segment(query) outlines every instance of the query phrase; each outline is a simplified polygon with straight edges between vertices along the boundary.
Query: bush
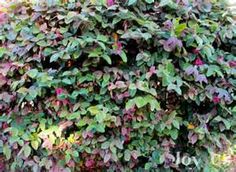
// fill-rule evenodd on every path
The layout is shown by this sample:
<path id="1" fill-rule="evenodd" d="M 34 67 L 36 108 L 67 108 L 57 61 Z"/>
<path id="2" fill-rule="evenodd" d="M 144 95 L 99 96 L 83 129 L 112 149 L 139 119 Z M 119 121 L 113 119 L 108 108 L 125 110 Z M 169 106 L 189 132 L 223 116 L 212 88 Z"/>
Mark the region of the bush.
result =
<path id="1" fill-rule="evenodd" d="M 51 0 L 49 4 L 9 3 L 6 8 L 1 8 L 0 19 L 1 26 L 0 31 L 0 79 L 0 124 L 1 128 L 0 141 L 0 150 L 1 156 L 0 167 L 2 171 L 143 171 L 186 171 L 192 168 L 196 171 L 221 171 L 218 167 L 211 162 L 211 154 L 216 153 L 221 153 L 233 147 L 235 143 L 236 121 L 236 108 L 235 103 L 236 77 L 236 26 L 231 24 L 232 20 L 231 15 L 226 11 L 223 3 L 198 0 L 188 2 L 188 0 L 162 0 L 157 2 L 153 0 L 109 0 L 105 2 L 93 0 L 83 0 L 79 2 L 65 2 L 56 4 Z M 177 155 L 192 157 L 190 165 L 187 159 L 177 162 Z"/>

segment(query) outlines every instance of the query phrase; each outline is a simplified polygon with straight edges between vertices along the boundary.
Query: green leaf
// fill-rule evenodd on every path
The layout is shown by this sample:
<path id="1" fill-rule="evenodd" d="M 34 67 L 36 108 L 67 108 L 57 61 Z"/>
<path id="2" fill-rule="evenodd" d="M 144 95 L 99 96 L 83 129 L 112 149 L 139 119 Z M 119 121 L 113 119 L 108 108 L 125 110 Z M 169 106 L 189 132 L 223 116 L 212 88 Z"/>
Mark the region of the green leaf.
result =
<path id="1" fill-rule="evenodd" d="M 61 59 L 67 60 L 71 59 L 70 55 L 69 54 L 65 54 L 63 55 L 62 55 Z"/>
<path id="2" fill-rule="evenodd" d="M 25 157 L 29 157 L 29 156 L 31 152 L 31 147 L 29 145 L 25 145 L 23 149 L 24 155 Z"/>
<path id="3" fill-rule="evenodd" d="M 48 56 L 52 54 L 53 53 L 53 49 L 52 48 L 48 48 L 48 47 L 44 49 L 43 54 L 44 56 Z"/>
<path id="4" fill-rule="evenodd" d="M 30 70 L 26 73 L 29 77 L 30 77 L 34 79 L 34 77 L 35 79 L 38 74 L 38 70 L 36 69 L 32 69 Z"/>
<path id="5" fill-rule="evenodd" d="M 126 161 L 130 161 L 131 155 L 131 154 L 130 150 L 125 150 L 124 155 L 125 162 Z"/>
<path id="6" fill-rule="evenodd" d="M 101 49 L 106 50 L 106 45 L 102 42 L 96 42 L 103 48 Z"/>
<path id="7" fill-rule="evenodd" d="M 0 59 L 7 51 L 7 49 L 2 47 L 0 47 Z"/>
<path id="8" fill-rule="evenodd" d="M 25 95 L 28 93 L 28 89 L 24 87 L 21 87 L 21 88 L 17 90 L 17 92 L 22 94 Z"/>
<path id="9" fill-rule="evenodd" d="M 46 41 L 42 40 L 41 40 L 37 42 L 37 46 L 38 45 L 42 47 L 47 47 L 48 45 L 48 43 Z"/>
<path id="10" fill-rule="evenodd" d="M 73 157 L 79 157 L 79 153 L 77 151 L 73 151 L 72 153 Z"/>
<path id="11" fill-rule="evenodd" d="M 78 119 L 80 117 L 80 113 L 78 112 L 74 112 L 76 113 L 73 113 L 67 116 L 68 121 L 69 120 Z"/>
<path id="12" fill-rule="evenodd" d="M 222 120 L 227 130 L 229 130 L 231 128 L 231 124 L 230 121 L 229 121 L 225 119 Z"/>
<path id="13" fill-rule="evenodd" d="M 65 19 L 65 23 L 68 24 L 73 21 L 73 18 L 79 14 L 75 13 L 77 12 L 72 11 L 68 12 L 68 13 Z"/>
<path id="14" fill-rule="evenodd" d="M 115 140 L 114 142 L 117 148 L 121 149 L 122 150 L 123 149 L 123 145 L 121 141 L 119 140 Z"/>
<path id="15" fill-rule="evenodd" d="M 126 107 L 125 107 L 127 110 L 131 108 L 135 105 L 135 99 L 131 99 L 127 101 L 129 102 L 126 103 Z"/>
<path id="16" fill-rule="evenodd" d="M 3 148 L 3 153 L 6 157 L 6 160 L 9 160 L 11 157 L 11 150 L 8 145 L 4 145 Z"/>
<path id="17" fill-rule="evenodd" d="M 105 132 L 105 125 L 103 124 L 99 124 L 97 125 L 96 126 L 96 131 L 103 133 Z"/>
<path id="18" fill-rule="evenodd" d="M 27 100 L 30 101 L 36 98 L 38 94 L 37 90 L 34 88 L 29 88 L 28 91 L 28 93 L 26 97 Z"/>
<path id="19" fill-rule="evenodd" d="M 182 23 L 182 24 L 177 25 L 175 29 L 175 32 L 178 37 L 182 32 L 183 30 L 187 28 L 187 27 L 186 23 Z"/>
<path id="20" fill-rule="evenodd" d="M 97 40 L 104 42 L 107 42 L 108 41 L 108 37 L 104 35 L 98 35 L 97 38 Z"/>
<path id="21" fill-rule="evenodd" d="M 58 100 L 63 100 L 67 98 L 67 94 L 61 93 L 63 94 L 57 95 Z"/>
<path id="22" fill-rule="evenodd" d="M 209 164 L 205 166 L 203 170 L 203 172 L 219 172 L 219 169 L 218 169 L 214 167 L 210 164 Z"/>
<path id="23" fill-rule="evenodd" d="M 148 103 L 143 97 L 136 97 L 135 99 L 135 103 L 138 108 L 140 108 L 144 106 Z"/>
<path id="24" fill-rule="evenodd" d="M 176 140 L 178 137 L 178 130 L 174 129 L 175 130 L 170 130 L 170 135 L 173 140 Z"/>
<path id="25" fill-rule="evenodd" d="M 141 108 L 147 105 L 148 104 L 150 104 L 152 112 L 154 109 L 159 110 L 160 110 L 160 104 L 158 102 L 153 96 L 149 95 L 148 96 L 144 96 L 144 97 L 139 96 L 129 100 L 128 101 L 126 104 L 126 109 L 129 109 L 135 105 L 139 108 Z"/>
<path id="26" fill-rule="evenodd" d="M 105 120 L 107 115 L 105 114 L 107 113 L 101 112 L 100 113 L 95 116 L 97 117 L 95 117 L 97 122 L 100 123 L 101 123 Z"/>
<path id="27" fill-rule="evenodd" d="M 45 34 L 41 33 L 37 34 L 36 38 L 37 40 L 41 40 L 45 38 Z"/>
<path id="28" fill-rule="evenodd" d="M 66 163 L 68 163 L 70 161 L 71 157 L 69 153 L 66 153 L 65 158 Z"/>
<path id="29" fill-rule="evenodd" d="M 123 62 L 127 63 L 127 57 L 125 52 L 123 51 L 122 50 L 120 55 L 121 57 Z"/>
<path id="30" fill-rule="evenodd" d="M 128 6 L 135 4 L 137 1 L 138 0 L 128 0 Z"/>
<path id="31" fill-rule="evenodd" d="M 154 3 L 154 0 L 145 0 L 145 2 L 150 3 L 148 4 Z"/>
<path id="32" fill-rule="evenodd" d="M 216 74 L 216 72 L 219 76 L 223 77 L 223 75 L 221 71 L 219 66 L 213 65 L 209 65 L 206 76 L 208 77 Z"/>
<path id="33" fill-rule="evenodd" d="M 64 52 L 59 52 L 61 53 L 56 53 L 51 56 L 50 58 L 50 62 L 53 62 L 58 60 L 58 58 L 63 56 Z"/>
<path id="34" fill-rule="evenodd" d="M 174 90 L 180 95 L 182 95 L 182 91 L 179 86 L 178 86 L 174 84 L 169 84 L 167 88 L 168 92 L 170 90 Z"/>
<path id="35" fill-rule="evenodd" d="M 161 0 L 159 5 L 160 7 L 165 6 L 173 2 L 170 0 Z"/>
<path id="36" fill-rule="evenodd" d="M 175 128 L 180 129 L 179 121 L 177 120 L 173 120 L 173 123 L 172 123 Z"/>
<path id="37" fill-rule="evenodd" d="M 110 142 L 106 141 L 107 142 L 102 143 L 101 148 L 104 149 L 108 149 L 110 145 Z"/>
<path id="38" fill-rule="evenodd" d="M 39 142 L 35 140 L 31 141 L 31 146 L 36 150 L 37 150 L 39 146 Z"/>
<path id="39" fill-rule="evenodd" d="M 87 124 L 85 120 L 81 119 L 80 119 L 76 125 L 79 127 L 85 126 Z"/>
<path id="40" fill-rule="evenodd" d="M 73 84 L 72 80 L 68 78 L 64 78 L 62 81 L 63 83 L 69 85 Z"/>
<path id="41" fill-rule="evenodd" d="M 96 115 L 100 113 L 100 111 L 98 107 L 99 106 L 91 106 L 87 109 L 92 115 Z"/>
<path id="42" fill-rule="evenodd" d="M 170 76 L 174 76 L 175 74 L 175 69 L 174 65 L 170 62 L 168 61 L 166 65 L 166 69 L 168 73 Z"/>
<path id="43" fill-rule="evenodd" d="M 146 163 L 144 168 L 146 169 L 144 170 L 150 170 L 151 166 L 152 168 L 152 163 L 148 162 L 149 163 Z"/>
<path id="44" fill-rule="evenodd" d="M 151 107 L 151 111 L 154 111 L 156 108 L 156 110 L 160 110 L 160 105 L 158 101 L 156 100 L 157 99 L 150 95 L 146 96 L 145 98 L 149 103 Z"/>
<path id="45" fill-rule="evenodd" d="M 88 58 L 89 57 L 100 57 L 103 53 L 101 48 L 99 47 L 100 48 L 96 48 L 89 52 Z"/>
<path id="46" fill-rule="evenodd" d="M 107 63 L 111 65 L 112 63 L 111 59 L 108 55 L 104 54 L 102 57 L 104 58 L 102 59 L 105 59 Z"/>
<path id="47" fill-rule="evenodd" d="M 152 39 L 152 35 L 151 34 L 147 32 L 148 33 L 142 33 L 141 36 L 146 40 L 150 39 L 151 37 Z"/>
<path id="48" fill-rule="evenodd" d="M 211 45 L 207 45 L 203 47 L 200 52 L 201 52 L 201 54 L 208 58 L 210 61 L 211 59 L 213 57 L 212 54 L 214 53 L 214 49 Z"/>

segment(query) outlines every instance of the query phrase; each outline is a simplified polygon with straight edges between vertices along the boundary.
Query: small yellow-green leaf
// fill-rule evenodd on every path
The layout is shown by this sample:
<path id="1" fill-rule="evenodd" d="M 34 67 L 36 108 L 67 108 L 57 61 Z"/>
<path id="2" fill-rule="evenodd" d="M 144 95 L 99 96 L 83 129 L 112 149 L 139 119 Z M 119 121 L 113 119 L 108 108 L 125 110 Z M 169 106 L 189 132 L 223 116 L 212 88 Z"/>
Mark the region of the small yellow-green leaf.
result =
<path id="1" fill-rule="evenodd" d="M 100 111 L 98 107 L 96 106 L 92 106 L 88 108 L 88 111 L 93 115 L 95 115 L 99 113 Z"/>
<path id="2" fill-rule="evenodd" d="M 11 150 L 8 145 L 4 145 L 3 148 L 3 153 L 6 157 L 6 160 L 9 160 L 11 157 Z"/>
<path id="3" fill-rule="evenodd" d="M 39 145 L 38 141 L 34 141 L 36 140 L 32 141 L 31 140 L 31 145 L 36 151 L 38 149 Z"/>
<path id="4" fill-rule="evenodd" d="M 122 61 L 126 63 L 127 61 L 127 57 L 125 52 L 123 51 L 122 50 L 120 55 L 122 59 Z"/>
<path id="5" fill-rule="evenodd" d="M 36 69 L 31 69 L 33 70 L 29 70 L 27 73 L 28 76 L 32 78 L 35 78 L 37 76 L 38 72 L 38 70 Z"/>
<path id="6" fill-rule="evenodd" d="M 29 156 L 31 152 L 31 147 L 29 145 L 25 145 L 24 148 L 23 152 L 24 150 L 24 155 L 25 157 L 29 157 Z"/>
<path id="7" fill-rule="evenodd" d="M 28 89 L 24 87 L 21 87 L 21 88 L 17 90 L 17 92 L 23 94 L 24 95 L 28 93 Z"/>

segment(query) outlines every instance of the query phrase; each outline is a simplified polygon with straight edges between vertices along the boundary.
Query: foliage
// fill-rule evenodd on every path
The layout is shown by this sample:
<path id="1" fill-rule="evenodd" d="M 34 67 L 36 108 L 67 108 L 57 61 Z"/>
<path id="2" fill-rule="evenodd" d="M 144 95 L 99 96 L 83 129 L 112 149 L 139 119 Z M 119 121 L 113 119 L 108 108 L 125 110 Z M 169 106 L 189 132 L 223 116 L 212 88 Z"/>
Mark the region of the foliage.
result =
<path id="1" fill-rule="evenodd" d="M 115 0 L 102 1 L 90 0 L 82 0 L 78 2 L 70 1 L 30 4 L 25 2 L 19 3 L 10 3 L 0 14 L 0 125 L 1 129 L 0 138 L 0 171 L 99 171 L 99 169 L 109 171 L 174 171 L 185 171 L 192 167 L 196 171 L 220 171 L 220 167 L 216 167 L 209 162 L 211 153 L 223 152 L 235 144 L 236 120 L 236 108 L 235 104 L 236 94 L 236 60 L 235 56 L 236 34 L 236 25 L 231 25 L 232 19 L 230 15 L 225 9 L 223 3 L 198 0 L 191 1 L 185 0 Z M 193 164 L 186 166 L 182 164 L 176 165 L 174 159 L 177 151 L 195 158 L 200 161 L 197 167 Z"/>

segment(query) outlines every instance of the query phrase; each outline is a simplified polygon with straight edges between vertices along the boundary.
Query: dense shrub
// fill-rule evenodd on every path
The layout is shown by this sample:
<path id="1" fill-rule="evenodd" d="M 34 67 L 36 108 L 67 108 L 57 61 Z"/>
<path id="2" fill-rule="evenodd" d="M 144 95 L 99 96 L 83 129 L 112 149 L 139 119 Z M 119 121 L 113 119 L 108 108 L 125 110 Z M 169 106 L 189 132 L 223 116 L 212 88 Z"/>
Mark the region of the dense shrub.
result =
<path id="1" fill-rule="evenodd" d="M 236 26 L 231 24 L 232 20 L 230 15 L 225 9 L 223 3 L 200 0 L 189 1 L 185 0 L 163 0 L 159 1 L 149 0 L 109 0 L 105 2 L 93 0 L 85 0 L 80 2 L 65 2 L 56 4 L 52 1 L 48 4 L 11 3 L 7 4 L 7 8 L 1 8 L 0 19 L 0 87 L 0 151 L 1 155 L 0 166 L 0 171 L 107 171 L 142 171 L 146 170 L 161 171 L 183 171 L 193 167 L 195 171 L 219 171 L 220 168 L 211 163 L 211 154 L 226 151 L 235 144 L 236 121 L 235 91 L 236 87 L 236 60 L 235 56 L 236 34 Z M 199 161 L 197 165 L 193 163 L 187 166 L 176 163 L 175 159 L 178 153 L 194 157 Z"/>

